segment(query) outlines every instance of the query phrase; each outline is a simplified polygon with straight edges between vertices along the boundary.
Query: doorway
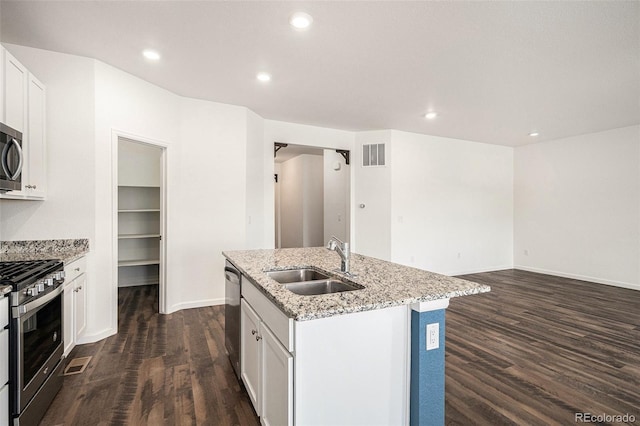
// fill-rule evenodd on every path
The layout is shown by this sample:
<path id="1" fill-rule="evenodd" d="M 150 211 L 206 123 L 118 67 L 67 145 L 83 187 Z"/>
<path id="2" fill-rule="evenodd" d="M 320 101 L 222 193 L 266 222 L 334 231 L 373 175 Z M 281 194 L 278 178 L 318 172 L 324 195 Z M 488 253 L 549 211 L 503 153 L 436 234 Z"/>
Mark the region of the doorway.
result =
<path id="1" fill-rule="evenodd" d="M 278 148 L 275 157 L 274 171 L 275 185 L 275 247 L 280 248 L 324 246 L 331 236 L 335 236 L 343 241 L 348 241 L 350 233 L 350 189 L 351 171 L 345 157 L 334 149 L 289 144 Z"/>
<path id="2" fill-rule="evenodd" d="M 165 179 L 166 147 L 121 135 L 117 135 L 117 197 L 115 222 L 117 271 L 117 300 L 125 301 L 129 297 L 120 297 L 124 295 L 139 294 L 155 306 L 146 307 L 154 312 L 164 313 L 165 299 L 165 261 L 166 186 Z"/>

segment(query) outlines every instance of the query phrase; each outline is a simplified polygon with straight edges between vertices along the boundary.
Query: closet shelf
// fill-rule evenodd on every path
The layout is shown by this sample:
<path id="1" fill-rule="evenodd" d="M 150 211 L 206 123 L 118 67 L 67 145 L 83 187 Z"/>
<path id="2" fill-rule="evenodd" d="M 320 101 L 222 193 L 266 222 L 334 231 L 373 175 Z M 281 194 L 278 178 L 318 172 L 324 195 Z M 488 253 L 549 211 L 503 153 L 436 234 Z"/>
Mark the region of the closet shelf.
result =
<path id="1" fill-rule="evenodd" d="M 133 213 L 152 212 L 160 212 L 160 209 L 121 209 L 123 210 L 118 210 L 118 213 Z"/>
<path id="2" fill-rule="evenodd" d="M 159 265 L 161 260 L 157 259 L 141 259 L 139 260 L 120 260 L 118 261 L 118 265 L 119 267 L 124 266 L 133 266 L 154 265 Z"/>
<path id="3" fill-rule="evenodd" d="M 122 235 L 118 235 L 118 239 L 136 239 L 155 238 L 159 238 L 162 236 L 159 234 L 120 234 Z"/>

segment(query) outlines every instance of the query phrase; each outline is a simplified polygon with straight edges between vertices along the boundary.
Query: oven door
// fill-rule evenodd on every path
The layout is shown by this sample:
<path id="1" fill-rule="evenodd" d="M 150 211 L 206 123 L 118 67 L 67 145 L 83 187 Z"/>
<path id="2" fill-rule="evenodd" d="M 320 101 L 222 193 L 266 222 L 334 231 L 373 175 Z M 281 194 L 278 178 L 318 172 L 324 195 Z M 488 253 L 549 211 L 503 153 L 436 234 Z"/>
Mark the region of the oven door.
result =
<path id="1" fill-rule="evenodd" d="M 4 192 L 8 191 L 21 189 L 21 178 L 23 163 L 23 153 L 22 148 L 21 133 L 14 130 L 0 123 L 0 192 Z"/>
<path id="2" fill-rule="evenodd" d="M 12 357 L 12 375 L 14 382 L 12 409 L 14 415 L 22 412 L 31 399 L 53 371 L 62 357 L 63 352 L 62 331 L 62 293 L 63 289 L 61 285 L 48 294 L 24 306 L 14 307 L 12 314 L 12 339 L 14 343 Z"/>

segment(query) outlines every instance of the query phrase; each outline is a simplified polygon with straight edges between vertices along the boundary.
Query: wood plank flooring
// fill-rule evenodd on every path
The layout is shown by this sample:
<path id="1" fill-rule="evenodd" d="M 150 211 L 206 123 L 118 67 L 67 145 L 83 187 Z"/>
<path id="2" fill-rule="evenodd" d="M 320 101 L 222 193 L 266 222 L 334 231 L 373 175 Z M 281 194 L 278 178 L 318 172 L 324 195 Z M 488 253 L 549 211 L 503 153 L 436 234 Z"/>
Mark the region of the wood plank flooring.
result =
<path id="1" fill-rule="evenodd" d="M 492 285 L 492 293 L 452 299 L 446 317 L 446 424 L 453 425 L 558 425 L 575 424 L 575 412 L 587 412 L 597 415 L 633 414 L 640 425 L 640 292 L 527 272 L 508 270 L 464 276 L 468 279 Z M 224 351 L 224 310 L 222 306 L 184 310 L 170 315 L 157 315 L 157 291 L 155 285 L 120 289 L 119 333 L 100 342 L 76 347 L 70 358 L 92 355 L 93 359 L 83 374 L 65 377 L 65 383 L 40 425 L 259 425 L 245 391 L 238 383 Z"/>
<path id="2" fill-rule="evenodd" d="M 516 270 L 506 270 L 461 277 L 492 286 L 492 293 L 452 299 L 446 315 L 446 424 L 451 425 L 485 424 L 490 425 L 566 425 L 575 423 L 575 413 L 622 415 L 627 413 L 635 416 L 635 424 L 640 424 L 640 292 L 603 285 Z"/>
<path id="3" fill-rule="evenodd" d="M 94 356 L 84 373 L 65 377 L 64 386 L 53 402 L 40 424 L 49 425 L 258 425 L 259 421 L 244 390 L 237 380 L 224 350 L 224 306 L 183 310 L 169 315 L 157 314 L 158 299 L 157 286 L 119 288 L 119 333 L 97 343 L 77 346 L 70 355 L 70 359 L 83 356 Z"/>

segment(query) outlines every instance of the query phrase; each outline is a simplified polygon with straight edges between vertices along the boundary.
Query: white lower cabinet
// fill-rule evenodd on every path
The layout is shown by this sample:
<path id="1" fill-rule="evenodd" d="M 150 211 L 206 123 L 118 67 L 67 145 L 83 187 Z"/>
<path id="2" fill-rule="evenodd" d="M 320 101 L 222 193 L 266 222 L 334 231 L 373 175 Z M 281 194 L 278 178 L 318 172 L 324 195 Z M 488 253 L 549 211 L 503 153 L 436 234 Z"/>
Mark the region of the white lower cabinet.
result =
<path id="1" fill-rule="evenodd" d="M 282 345 L 271 331 L 267 325 L 248 303 L 242 298 L 241 303 L 241 376 L 256 412 L 260 416 L 262 424 L 266 426 L 284 426 L 293 424 L 293 356 Z"/>
<path id="2" fill-rule="evenodd" d="M 64 356 L 67 356 L 71 351 L 75 345 L 74 330 L 73 300 L 73 285 L 70 283 L 65 285 L 63 293 L 63 332 L 64 352 Z"/>
<path id="3" fill-rule="evenodd" d="M 293 425 L 293 357 L 279 342 L 267 327 L 263 327 L 261 333 L 263 345 L 262 350 L 262 423 L 268 426 Z"/>
<path id="4" fill-rule="evenodd" d="M 9 425 L 9 385 L 7 384 L 0 388 L 0 419 L 4 419 Z M 1 425 L 5 423 L 0 422 Z"/>
<path id="5" fill-rule="evenodd" d="M 242 298 L 241 303 L 241 376 L 256 412 L 260 417 L 261 413 L 261 376 L 262 344 L 260 341 L 260 319 L 253 309 Z"/>
<path id="6" fill-rule="evenodd" d="M 8 297 L 4 297 L 0 299 L 0 425 L 8 424 L 9 420 L 9 387 L 8 383 L 9 379 L 9 329 L 4 327 L 8 326 L 9 320 L 9 314 Z"/>
<path id="7" fill-rule="evenodd" d="M 86 259 L 83 257 L 65 265 L 65 279 L 63 299 L 63 326 L 64 356 L 68 355 L 81 337 L 86 327 L 86 285 L 87 281 L 86 270 Z"/>
<path id="8" fill-rule="evenodd" d="M 241 319 L 241 376 L 261 422 L 264 426 L 307 425 L 404 425 L 409 423 L 409 367 L 410 337 L 409 306 L 399 306 L 303 321 L 295 321 L 288 317 L 244 276 L 242 282 Z"/>

